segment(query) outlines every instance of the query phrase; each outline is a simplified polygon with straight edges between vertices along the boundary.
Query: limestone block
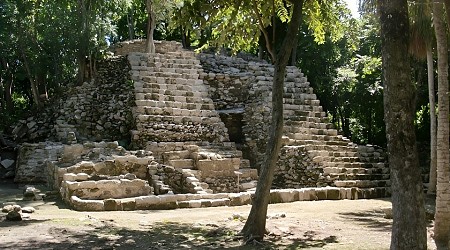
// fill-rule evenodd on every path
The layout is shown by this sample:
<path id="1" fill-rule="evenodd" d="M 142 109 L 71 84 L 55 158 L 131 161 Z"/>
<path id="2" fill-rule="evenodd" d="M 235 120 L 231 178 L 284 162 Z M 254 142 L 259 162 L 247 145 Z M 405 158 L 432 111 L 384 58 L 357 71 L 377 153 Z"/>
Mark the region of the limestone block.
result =
<path id="1" fill-rule="evenodd" d="M 114 211 L 121 210 L 120 207 L 120 201 L 116 201 L 115 199 L 106 199 L 102 202 L 104 202 L 104 210 L 107 211 Z"/>
<path id="2" fill-rule="evenodd" d="M 136 208 L 139 209 L 149 209 L 152 207 L 161 203 L 161 200 L 159 196 L 151 195 L 147 196 L 144 196 L 136 197 L 135 202 L 136 200 Z"/>
<path id="3" fill-rule="evenodd" d="M 184 201 L 178 202 L 178 207 L 181 208 L 200 208 L 202 205 L 202 201 L 200 200 L 191 200 L 189 201 Z"/>
<path id="4" fill-rule="evenodd" d="M 177 195 L 168 194 L 166 195 L 159 195 L 161 202 L 162 203 L 169 203 L 176 202 L 178 197 Z"/>
<path id="5" fill-rule="evenodd" d="M 64 181 L 68 181 L 72 182 L 77 180 L 77 175 L 72 173 L 67 173 L 69 174 L 65 174 L 63 175 L 63 179 Z"/>
<path id="6" fill-rule="evenodd" d="M 123 199 L 120 199 L 121 209 L 123 211 L 131 211 L 136 210 L 136 202 L 135 198 L 127 198 Z"/>
<path id="7" fill-rule="evenodd" d="M 292 189 L 288 189 L 284 190 L 280 190 L 279 192 L 279 196 L 281 199 L 281 200 L 283 203 L 297 201 L 299 200 L 299 194 L 298 190 Z"/>
<path id="8" fill-rule="evenodd" d="M 315 191 L 316 197 L 317 195 L 317 200 L 326 200 L 327 198 L 327 190 L 324 188 L 316 188 Z"/>
<path id="9" fill-rule="evenodd" d="M 246 193 L 231 193 L 229 197 L 230 197 L 230 206 L 239 206 L 244 205 L 251 204 L 251 198 L 252 194 L 250 193 L 244 192 Z"/>
<path id="10" fill-rule="evenodd" d="M 202 195 L 200 194 L 186 194 L 186 200 L 197 200 L 202 199 Z"/>
<path id="11" fill-rule="evenodd" d="M 211 205 L 212 207 L 223 206 L 229 206 L 230 204 L 230 199 L 226 198 L 221 198 L 223 199 L 215 199 L 211 200 Z"/>
<path id="12" fill-rule="evenodd" d="M 84 173 L 80 173 L 76 175 L 76 180 L 79 181 L 85 181 L 89 179 L 90 177 L 88 174 Z"/>
<path id="13" fill-rule="evenodd" d="M 349 188 L 341 188 L 339 189 L 340 193 L 340 198 L 343 199 L 351 199 L 352 197 L 351 193 L 351 189 Z"/>
<path id="14" fill-rule="evenodd" d="M 79 198 L 76 196 L 71 196 L 70 201 L 70 203 L 75 210 L 80 211 L 104 211 L 104 204 L 103 200 L 83 200 Z"/>

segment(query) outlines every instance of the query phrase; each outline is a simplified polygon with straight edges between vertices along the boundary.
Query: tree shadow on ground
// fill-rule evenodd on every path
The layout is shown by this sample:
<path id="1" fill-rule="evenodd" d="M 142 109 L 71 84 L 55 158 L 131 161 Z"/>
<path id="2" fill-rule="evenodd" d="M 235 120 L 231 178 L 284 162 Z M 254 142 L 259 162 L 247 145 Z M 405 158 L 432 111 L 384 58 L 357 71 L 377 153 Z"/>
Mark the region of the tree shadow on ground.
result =
<path id="1" fill-rule="evenodd" d="M 385 214 L 386 213 L 381 210 L 375 210 L 375 211 L 353 212 L 339 213 L 340 217 L 345 219 L 354 221 L 360 225 L 379 231 L 383 231 L 390 232 L 392 228 L 392 220 L 385 218 Z"/>
<path id="2" fill-rule="evenodd" d="M 250 245 L 243 245 L 242 237 L 238 236 L 236 231 L 212 224 L 202 225 L 166 222 L 159 223 L 143 226 L 139 229 L 134 230 L 115 226 L 113 220 L 110 220 L 89 228 L 75 229 L 64 227 L 49 227 L 43 233 L 43 237 L 37 238 L 29 238 L 21 239 L 20 242 L 7 242 L 0 243 L 0 248 L 5 249 L 116 249 L 245 249 L 294 249 L 315 247 L 320 248 L 328 244 L 337 242 L 336 237 L 332 236 L 324 238 L 318 238 L 314 231 L 305 232 L 302 237 L 289 239 L 279 236 L 268 236 L 266 241 Z"/>

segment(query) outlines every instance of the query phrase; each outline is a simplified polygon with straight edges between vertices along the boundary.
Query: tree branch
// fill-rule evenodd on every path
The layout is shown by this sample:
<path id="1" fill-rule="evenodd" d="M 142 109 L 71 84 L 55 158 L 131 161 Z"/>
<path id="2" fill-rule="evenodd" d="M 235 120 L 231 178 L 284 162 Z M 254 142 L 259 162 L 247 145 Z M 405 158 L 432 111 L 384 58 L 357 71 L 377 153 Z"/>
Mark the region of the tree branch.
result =
<path id="1" fill-rule="evenodd" d="M 272 45 L 271 44 L 269 36 L 266 30 L 265 29 L 263 22 L 260 15 L 256 1 L 257 0 L 252 0 L 253 5 L 253 9 L 256 15 L 258 21 L 259 27 L 264 36 L 266 44 L 266 47 L 270 56 L 272 62 L 274 63 L 275 61 L 275 56 Z"/>

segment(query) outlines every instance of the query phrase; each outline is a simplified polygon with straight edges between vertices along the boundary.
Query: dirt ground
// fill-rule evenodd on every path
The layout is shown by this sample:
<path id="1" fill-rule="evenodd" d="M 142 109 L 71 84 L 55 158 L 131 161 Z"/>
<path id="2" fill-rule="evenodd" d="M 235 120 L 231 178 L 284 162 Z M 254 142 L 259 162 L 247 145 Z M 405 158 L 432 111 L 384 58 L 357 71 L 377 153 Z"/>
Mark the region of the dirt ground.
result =
<path id="1" fill-rule="evenodd" d="M 0 203 L 13 202 L 23 206 L 32 206 L 36 208 L 36 212 L 30 215 L 30 219 L 17 222 L 5 221 L 5 214 L 0 213 L 0 249 L 298 249 L 302 248 L 309 249 L 389 249 L 391 225 L 392 220 L 386 218 L 383 209 L 391 207 L 390 199 L 325 201 L 309 201 L 269 205 L 267 228 L 270 232 L 263 244 L 245 246 L 237 234 L 242 228 L 251 206 L 147 211 L 115 212 L 78 212 L 69 209 L 57 201 L 22 201 L 22 192 L 15 184 L 0 182 Z M 431 238 L 432 222 L 428 225 L 429 249 L 434 249 L 434 243 Z"/>

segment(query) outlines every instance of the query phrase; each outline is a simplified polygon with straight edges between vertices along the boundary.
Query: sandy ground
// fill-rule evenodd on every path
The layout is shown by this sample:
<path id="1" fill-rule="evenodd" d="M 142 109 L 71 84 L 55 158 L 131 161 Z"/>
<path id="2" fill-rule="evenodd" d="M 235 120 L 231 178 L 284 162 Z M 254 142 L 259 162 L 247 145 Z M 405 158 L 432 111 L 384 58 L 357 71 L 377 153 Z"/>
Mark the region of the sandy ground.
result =
<path id="1" fill-rule="evenodd" d="M 237 234 L 242 228 L 251 206 L 166 210 L 118 212 L 78 212 L 69 209 L 57 201 L 40 201 L 28 202 L 22 201 L 21 191 L 15 185 L 0 183 L 0 203 L 13 202 L 23 206 L 34 206 L 37 212 L 31 214 L 30 219 L 18 222 L 11 222 L 4 219 L 4 214 L 0 214 L 0 249 L 297 249 L 301 248 L 312 249 L 389 249 L 391 224 L 393 220 L 385 218 L 383 209 L 391 207 L 390 199 L 293 202 L 282 204 L 273 204 L 269 206 L 267 225 L 269 233 L 264 243 L 250 246 L 245 246 Z M 434 249 L 434 243 L 429 235 L 429 249 Z M 428 230 L 430 236 L 432 229 L 431 221 Z"/>

